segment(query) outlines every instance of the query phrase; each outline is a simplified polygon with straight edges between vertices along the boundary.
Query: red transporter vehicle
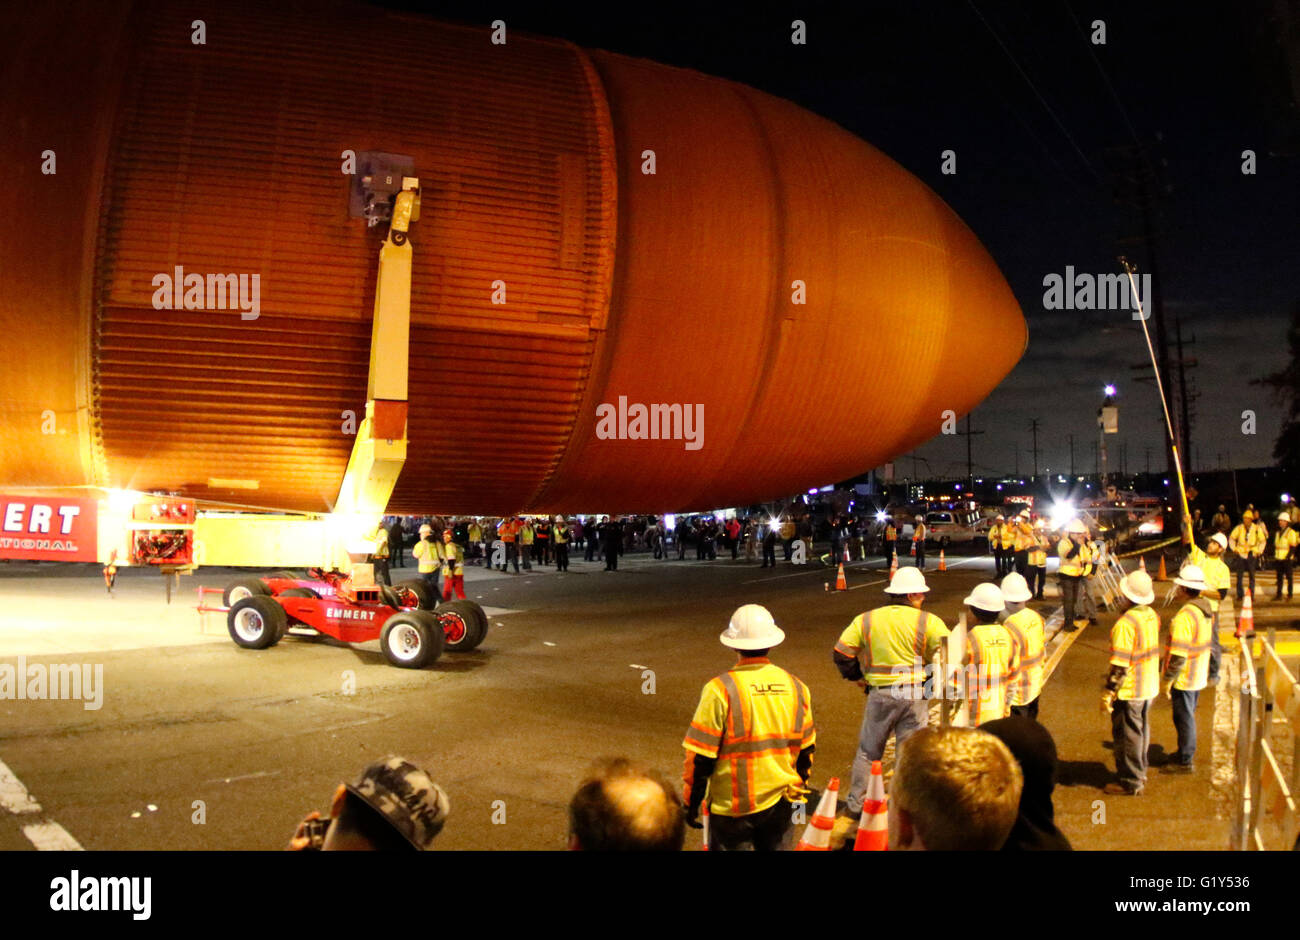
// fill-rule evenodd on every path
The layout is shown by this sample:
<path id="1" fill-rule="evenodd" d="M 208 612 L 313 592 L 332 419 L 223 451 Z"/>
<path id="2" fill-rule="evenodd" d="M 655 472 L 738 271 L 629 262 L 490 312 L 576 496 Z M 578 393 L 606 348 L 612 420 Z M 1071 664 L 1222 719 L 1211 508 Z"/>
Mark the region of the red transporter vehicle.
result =
<path id="1" fill-rule="evenodd" d="M 457 652 L 475 649 L 486 637 L 488 625 L 486 612 L 474 601 L 460 600 L 438 605 L 422 581 L 408 581 L 391 588 L 383 585 L 354 586 L 346 574 L 312 568 L 304 579 L 290 572 L 277 572 L 264 578 L 241 579 L 224 590 L 229 634 L 236 644 L 247 649 L 265 649 L 278 643 L 291 629 L 298 628 L 333 637 L 345 643 L 361 643 L 379 638 L 382 651 L 391 664 L 405 668 L 422 668 L 437 660 L 445 649 Z"/>

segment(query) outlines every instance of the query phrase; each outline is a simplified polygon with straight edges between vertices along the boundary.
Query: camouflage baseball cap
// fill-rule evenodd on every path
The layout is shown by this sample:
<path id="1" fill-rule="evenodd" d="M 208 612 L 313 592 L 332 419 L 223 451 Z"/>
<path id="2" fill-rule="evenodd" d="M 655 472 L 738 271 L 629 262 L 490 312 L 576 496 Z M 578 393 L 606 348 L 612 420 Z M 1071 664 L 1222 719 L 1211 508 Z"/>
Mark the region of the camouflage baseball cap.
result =
<path id="1" fill-rule="evenodd" d="M 451 812 L 448 796 L 423 770 L 401 757 L 389 756 L 367 767 L 355 785 L 349 785 L 347 789 L 378 812 L 418 850 L 428 850 Z"/>

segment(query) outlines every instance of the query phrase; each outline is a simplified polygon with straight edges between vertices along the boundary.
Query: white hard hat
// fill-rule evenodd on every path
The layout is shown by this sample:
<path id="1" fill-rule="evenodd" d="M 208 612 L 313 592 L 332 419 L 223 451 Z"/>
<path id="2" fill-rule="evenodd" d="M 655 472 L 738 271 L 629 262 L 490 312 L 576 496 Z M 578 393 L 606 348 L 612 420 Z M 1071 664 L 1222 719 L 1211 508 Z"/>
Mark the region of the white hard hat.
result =
<path id="1" fill-rule="evenodd" d="M 727 629 L 721 633 L 719 639 L 723 645 L 739 650 L 769 649 L 783 642 L 785 634 L 775 623 L 769 611 L 761 605 L 748 604 L 739 608 L 733 613 Z"/>
<path id="2" fill-rule="evenodd" d="M 1188 564 L 1183 567 L 1173 582 L 1187 588 L 1203 591 L 1207 589 L 1203 571 L 1199 566 Z"/>
<path id="3" fill-rule="evenodd" d="M 885 591 L 887 593 L 903 595 L 917 593 L 924 593 L 930 590 L 921 571 L 913 565 L 897 569 Z"/>
<path id="4" fill-rule="evenodd" d="M 419 533 L 421 536 L 431 534 L 433 530 L 431 526 L 426 524 L 420 526 Z"/>
<path id="5" fill-rule="evenodd" d="M 555 518 L 557 523 L 563 523 L 566 521 L 564 515 L 557 515 Z"/>
<path id="6" fill-rule="evenodd" d="M 1088 534 L 1088 528 L 1081 519 L 1074 519 L 1067 525 L 1066 530 L 1068 534 Z"/>
<path id="7" fill-rule="evenodd" d="M 1139 569 L 1128 574 L 1121 580 L 1120 585 L 1121 590 L 1127 598 L 1136 604 L 1143 605 L 1152 603 L 1155 596 L 1151 576 L 1146 572 Z"/>
<path id="8" fill-rule="evenodd" d="M 1005 610 L 1005 604 L 1002 592 L 996 584 L 985 582 L 975 586 L 970 595 L 963 600 L 963 604 L 965 604 L 983 611 L 994 613 Z"/>
<path id="9" fill-rule="evenodd" d="M 1011 572 L 1004 577 L 1000 586 L 1004 601 L 1012 602 L 1025 602 L 1032 599 L 1033 595 L 1029 588 L 1025 578 L 1017 572 Z"/>
<path id="10" fill-rule="evenodd" d="M 998 514 L 995 516 L 995 520 L 1004 520 L 1005 518 L 1003 514 Z"/>
<path id="11" fill-rule="evenodd" d="M 1278 522 L 1285 522 L 1290 523 L 1291 519 L 1289 513 L 1285 512 L 1281 512 L 1278 517 Z"/>
<path id="12" fill-rule="evenodd" d="M 923 517 L 919 516 L 919 515 L 915 517 L 915 522 L 923 522 L 923 518 Z"/>
<path id="13" fill-rule="evenodd" d="M 1020 511 L 1019 516 L 1025 518 L 1029 518 L 1031 514 L 1029 509 L 1025 508 Z"/>
<path id="14" fill-rule="evenodd" d="M 1228 548 L 1228 539 L 1222 532 L 1217 532 L 1212 535 L 1210 540 L 1217 543 L 1225 550 Z"/>

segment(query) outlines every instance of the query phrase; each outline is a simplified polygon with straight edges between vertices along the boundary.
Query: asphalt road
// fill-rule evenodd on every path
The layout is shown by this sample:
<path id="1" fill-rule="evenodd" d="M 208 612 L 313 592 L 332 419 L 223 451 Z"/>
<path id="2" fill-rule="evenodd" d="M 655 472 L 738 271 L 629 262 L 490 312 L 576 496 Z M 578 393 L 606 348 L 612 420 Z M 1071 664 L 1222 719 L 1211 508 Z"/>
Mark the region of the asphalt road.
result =
<path id="1" fill-rule="evenodd" d="M 839 775 L 846 785 L 864 702 L 861 691 L 838 677 L 829 650 L 854 614 L 883 602 L 884 572 L 850 567 L 848 593 L 825 592 L 833 573 L 819 566 L 764 571 L 746 562 L 658 562 L 636 555 L 608 574 L 600 563 L 573 562 L 571 572 L 507 575 L 469 568 L 468 594 L 493 611 L 484 646 L 417 672 L 390 667 L 374 643 L 356 649 L 322 639 L 289 638 L 269 651 L 242 650 L 229 641 L 220 616 L 200 635 L 193 597 L 196 584 L 222 586 L 234 573 L 209 568 L 183 581 L 184 591 L 169 608 L 157 574 L 124 570 L 115 599 L 107 599 L 95 569 L 0 565 L 0 664 L 30 649 L 29 662 L 103 664 L 103 707 L 89 711 L 81 701 L 0 701 L 0 760 L 12 773 L 9 794 L 17 780 L 40 805 L 40 813 L 0 812 L 0 850 L 32 849 L 23 829 L 37 820 L 57 824 L 86 849 L 279 849 L 307 810 L 326 811 L 332 790 L 382 754 L 402 754 L 426 769 L 449 793 L 453 809 L 439 849 L 560 850 L 567 840 L 567 802 L 595 757 L 633 756 L 679 781 L 682 736 L 703 684 L 734 660 L 717 638 L 735 607 L 750 602 L 767 605 L 788 636 L 772 657 L 810 685 L 819 732 L 814 784 Z M 1201 766 L 1195 775 L 1169 778 L 1154 772 L 1144 797 L 1103 800 L 1100 789 L 1110 778 L 1109 723 L 1098 713 L 1099 683 L 1105 668 L 1107 615 L 1083 632 L 1043 694 L 1041 720 L 1056 737 L 1063 762 L 1056 803 L 1061 827 L 1077 848 L 1224 849 L 1228 830 L 1210 780 L 1212 694 L 1201 700 Z M 953 559 L 947 574 L 930 573 L 933 610 L 952 624 L 968 588 L 991 573 L 988 559 Z M 1153 753 L 1173 748 L 1174 738 L 1167 701 L 1154 708 Z"/>

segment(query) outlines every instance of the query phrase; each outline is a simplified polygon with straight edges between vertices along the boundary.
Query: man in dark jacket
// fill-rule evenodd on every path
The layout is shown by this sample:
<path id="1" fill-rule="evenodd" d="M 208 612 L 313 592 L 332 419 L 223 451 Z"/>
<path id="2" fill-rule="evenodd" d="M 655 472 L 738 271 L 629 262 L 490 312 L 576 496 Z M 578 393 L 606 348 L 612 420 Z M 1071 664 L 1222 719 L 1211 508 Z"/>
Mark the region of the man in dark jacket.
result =
<path id="1" fill-rule="evenodd" d="M 622 550 L 623 536 L 623 529 L 621 523 L 616 520 L 610 520 L 606 516 L 600 527 L 600 540 L 606 563 L 605 571 L 613 571 L 617 569 L 619 555 Z"/>
<path id="2" fill-rule="evenodd" d="M 1002 851 L 1071 851 L 1071 844 L 1055 825 L 1052 797 L 1057 771 L 1057 751 L 1050 733 L 1036 721 L 1021 715 L 986 722 L 979 729 L 994 735 L 1003 741 L 1021 766 L 1024 781 L 1019 804 L 1019 815 L 1003 847 Z"/>
<path id="3" fill-rule="evenodd" d="M 394 517 L 389 527 L 389 546 L 392 563 L 397 567 L 404 567 L 403 555 L 405 543 L 405 534 L 402 517 Z"/>

